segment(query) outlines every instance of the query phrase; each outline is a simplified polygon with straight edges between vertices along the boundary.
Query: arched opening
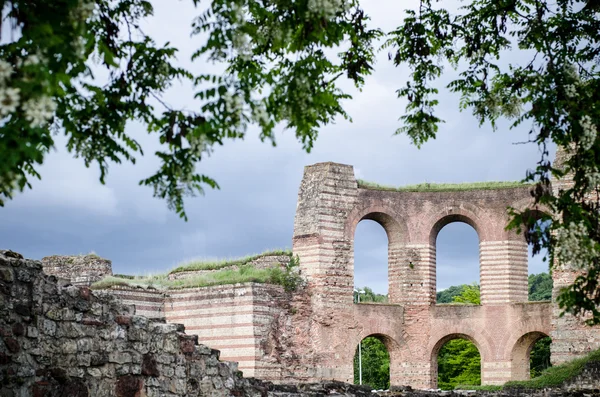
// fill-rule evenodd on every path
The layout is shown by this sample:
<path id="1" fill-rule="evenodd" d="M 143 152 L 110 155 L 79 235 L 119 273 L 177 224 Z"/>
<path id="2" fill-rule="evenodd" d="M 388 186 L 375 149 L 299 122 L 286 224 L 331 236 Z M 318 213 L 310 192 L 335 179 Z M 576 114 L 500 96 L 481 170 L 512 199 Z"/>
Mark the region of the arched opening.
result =
<path id="1" fill-rule="evenodd" d="M 547 249 L 538 244 L 528 244 L 528 301 L 547 301 L 551 300 L 552 296 L 553 281 L 549 271 L 549 258 Z M 529 210 L 524 213 L 524 219 L 532 226 L 525 233 L 531 236 L 536 234 L 540 237 L 551 225 L 551 221 L 547 215 L 541 211 L 537 210 Z"/>
<path id="2" fill-rule="evenodd" d="M 390 356 L 388 348 L 386 345 L 386 336 L 375 334 L 367 337 L 362 340 L 357 347 L 354 356 L 354 384 L 368 385 L 374 390 L 387 390 L 390 386 Z"/>
<path id="3" fill-rule="evenodd" d="M 459 385 L 477 386 L 481 384 L 481 356 L 478 347 L 470 337 L 460 334 L 454 334 L 446 337 L 439 342 L 434 350 L 432 358 L 432 377 L 432 384 L 443 390 L 453 390 Z"/>
<path id="4" fill-rule="evenodd" d="M 512 349 L 511 365 L 512 369 L 511 380 L 527 380 L 538 375 L 545 369 L 551 366 L 550 359 L 550 350 L 551 340 L 548 335 L 542 332 L 534 331 L 526 334 L 519 338 Z"/>
<path id="5" fill-rule="evenodd" d="M 381 214 L 371 214 L 361 219 L 356 228 L 354 238 L 354 302 L 387 302 L 388 298 L 388 246 L 389 248 L 388 236 L 385 226 L 385 215 Z"/>
<path id="6" fill-rule="evenodd" d="M 480 278 L 479 253 L 479 236 L 471 221 L 464 217 L 452 217 L 438 222 L 437 234 L 433 240 L 436 254 L 436 300 L 437 304 L 446 303 L 461 303 L 480 304 L 479 282 Z"/>

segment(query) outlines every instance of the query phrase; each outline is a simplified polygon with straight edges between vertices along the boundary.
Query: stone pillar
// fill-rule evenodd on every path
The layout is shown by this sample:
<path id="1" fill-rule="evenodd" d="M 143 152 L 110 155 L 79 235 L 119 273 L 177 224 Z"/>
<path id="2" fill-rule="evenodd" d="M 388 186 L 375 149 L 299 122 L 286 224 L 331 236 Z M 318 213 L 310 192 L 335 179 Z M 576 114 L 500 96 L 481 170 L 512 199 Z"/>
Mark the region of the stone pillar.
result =
<path id="1" fill-rule="evenodd" d="M 481 300 L 481 305 L 496 305 L 514 302 L 522 302 L 528 300 L 528 259 L 527 246 L 526 242 L 521 239 L 513 240 L 491 241 L 480 241 L 480 266 Z"/>
<path id="2" fill-rule="evenodd" d="M 390 261 L 389 284 L 390 302 L 398 304 L 407 305 L 428 306 L 434 303 L 436 298 L 435 292 L 436 282 L 436 254 L 434 245 L 427 243 L 421 244 L 411 244 L 399 245 L 393 248 L 393 258 L 391 253 L 389 258 L 394 260 L 394 262 Z"/>
<path id="3" fill-rule="evenodd" d="M 306 167 L 300 188 L 294 226 L 293 249 L 294 254 L 299 256 L 301 275 L 306 278 L 308 291 L 311 297 L 313 337 L 311 341 L 314 353 L 311 357 L 309 351 L 304 358 L 306 365 L 314 366 L 316 378 L 344 380 L 351 376 L 352 370 L 348 365 L 340 365 L 336 356 L 336 341 L 347 340 L 347 335 L 342 335 L 342 324 L 351 318 L 354 282 L 353 263 L 353 237 L 345 234 L 345 225 L 350 211 L 354 208 L 358 189 L 352 166 L 333 163 L 321 163 Z"/>

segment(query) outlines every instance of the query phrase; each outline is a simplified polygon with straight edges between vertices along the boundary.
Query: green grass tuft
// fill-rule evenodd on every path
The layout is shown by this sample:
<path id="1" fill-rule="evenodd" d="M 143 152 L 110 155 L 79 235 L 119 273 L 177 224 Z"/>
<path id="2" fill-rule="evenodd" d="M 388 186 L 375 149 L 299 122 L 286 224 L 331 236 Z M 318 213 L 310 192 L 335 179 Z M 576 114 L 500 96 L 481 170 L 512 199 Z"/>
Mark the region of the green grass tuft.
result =
<path id="1" fill-rule="evenodd" d="M 174 273 L 190 271 L 205 270 L 215 270 L 233 266 L 242 266 L 252 261 L 265 256 L 284 255 L 292 257 L 292 250 L 270 250 L 259 254 L 246 256 L 246 257 L 232 259 L 209 261 L 195 260 L 181 265 L 170 271 L 169 273 Z"/>
<path id="2" fill-rule="evenodd" d="M 532 184 L 518 181 L 484 182 L 458 183 L 424 183 L 413 185 L 409 185 L 398 187 L 388 186 L 362 180 L 358 179 L 357 182 L 359 188 L 375 190 L 406 192 L 417 192 L 456 191 L 479 190 L 488 190 L 512 188 L 527 186 Z"/>
<path id="3" fill-rule="evenodd" d="M 505 384 L 503 388 L 513 388 L 536 389 L 558 387 L 560 386 L 565 382 L 577 376 L 581 373 L 588 362 L 600 361 L 600 349 L 590 353 L 584 357 L 570 361 L 560 365 L 548 368 L 542 372 L 540 376 L 526 381 L 510 381 Z"/>
<path id="4" fill-rule="evenodd" d="M 169 273 L 144 276 L 130 276 L 120 275 L 108 276 L 92 285 L 91 289 L 106 289 L 116 286 L 139 288 L 151 288 L 161 290 L 191 288 L 252 282 L 275 284 L 284 286 L 286 290 L 294 290 L 301 281 L 292 269 L 298 266 L 297 260 L 291 257 L 291 251 L 268 251 L 270 252 L 227 262 L 227 268 L 216 268 L 216 271 L 175 280 L 169 280 Z M 290 255 L 290 263 L 286 264 L 285 268 L 275 267 L 264 269 L 257 269 L 248 264 L 251 260 L 267 255 Z M 239 265 L 235 268 L 231 268 L 232 264 Z M 205 268 L 197 268 L 193 270 L 207 269 Z"/>
<path id="5" fill-rule="evenodd" d="M 555 388 L 560 387 L 566 382 L 581 374 L 587 363 L 600 361 L 600 348 L 581 358 L 575 359 L 560 365 L 548 368 L 542 372 L 540 376 L 524 381 L 511 381 L 507 382 L 502 386 L 481 386 L 459 385 L 454 389 L 467 390 L 482 390 L 495 391 L 503 389 L 534 389 Z"/>

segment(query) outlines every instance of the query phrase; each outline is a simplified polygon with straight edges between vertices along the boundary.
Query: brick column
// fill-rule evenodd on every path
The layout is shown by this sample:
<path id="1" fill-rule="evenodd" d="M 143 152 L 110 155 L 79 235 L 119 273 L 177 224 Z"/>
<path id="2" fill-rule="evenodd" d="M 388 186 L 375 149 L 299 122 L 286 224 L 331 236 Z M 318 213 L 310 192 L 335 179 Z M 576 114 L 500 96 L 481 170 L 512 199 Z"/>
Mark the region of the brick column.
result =
<path id="1" fill-rule="evenodd" d="M 293 253 L 299 256 L 301 275 L 306 278 L 311 299 L 312 333 L 311 340 L 313 355 L 309 352 L 302 358 L 307 366 L 314 370 L 314 380 L 327 379 L 347 380 L 352 373 L 351 362 L 340 365 L 334 344 L 344 339 L 343 330 L 339 325 L 347 321 L 351 316 L 354 280 L 353 263 L 353 236 L 345 236 L 345 225 L 350 211 L 356 206 L 357 186 L 352 166 L 333 163 L 320 163 L 306 167 L 300 188 L 294 226 Z"/>
<path id="2" fill-rule="evenodd" d="M 429 305 L 435 302 L 436 270 L 436 254 L 434 245 L 427 243 L 421 244 L 408 244 L 395 246 L 390 248 L 390 269 L 389 276 L 390 289 L 390 302 L 405 305 Z"/>
<path id="3" fill-rule="evenodd" d="M 528 300 L 528 263 L 527 246 L 526 241 L 520 240 L 480 241 L 480 271 L 481 293 L 481 304 L 486 305 L 492 305 L 503 304 L 513 302 L 522 302 Z"/>

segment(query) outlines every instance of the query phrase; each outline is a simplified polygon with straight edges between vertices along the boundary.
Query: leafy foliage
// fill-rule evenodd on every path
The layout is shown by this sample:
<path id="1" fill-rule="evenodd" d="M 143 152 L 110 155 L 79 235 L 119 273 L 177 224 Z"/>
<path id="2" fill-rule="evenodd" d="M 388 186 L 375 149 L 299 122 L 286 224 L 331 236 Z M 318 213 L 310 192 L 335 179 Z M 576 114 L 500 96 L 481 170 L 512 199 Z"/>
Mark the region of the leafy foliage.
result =
<path id="1" fill-rule="evenodd" d="M 453 390 L 458 384 L 465 385 L 479 385 L 481 382 L 481 360 L 479 352 L 475 345 L 470 341 L 463 339 L 453 339 L 446 343 L 440 350 L 438 354 L 438 387 L 443 390 Z"/>
<path id="2" fill-rule="evenodd" d="M 537 341 L 534 345 L 530 353 L 530 374 L 531 378 L 533 378 L 541 375 L 544 370 L 551 367 L 552 365 L 550 361 L 551 354 L 550 347 L 552 341 L 550 337 L 546 337 Z"/>
<path id="3" fill-rule="evenodd" d="M 552 277 L 547 273 L 543 272 L 536 275 L 531 273 L 528 278 L 529 290 L 529 301 L 546 301 L 552 299 L 552 294 L 553 282 Z"/>
<path id="4" fill-rule="evenodd" d="M 30 177 L 41 177 L 36 170 L 55 143 L 51 132 L 64 133 L 68 138 L 67 149 L 88 166 L 96 162 L 100 170 L 100 182 L 105 183 L 109 163 L 133 162 L 143 153 L 141 145 L 126 133 L 127 122 L 136 121 L 146 126 L 149 133 L 157 133 L 162 148 L 154 154 L 161 160 L 160 169 L 139 183 L 152 187 L 156 196 L 165 200 L 185 220 L 184 197 L 204 192 L 204 187 L 218 188 L 217 181 L 196 172 L 195 165 L 212 152 L 214 145 L 222 145 L 226 139 L 243 139 L 249 124 L 257 124 L 261 130 L 261 139 L 274 142 L 273 129 L 279 122 L 293 130 L 307 152 L 311 149 L 319 127 L 339 116 L 348 118 L 340 102 L 351 97 L 338 86 L 338 77 L 345 76 L 360 88 L 371 71 L 374 54 L 372 42 L 382 34 L 367 27 L 368 18 L 360 8 L 357 0 L 281 0 L 269 3 L 253 0 L 213 0 L 206 11 L 194 20 L 191 33 L 208 38 L 192 58 L 226 65 L 226 74 L 193 73 L 175 65 L 177 49 L 167 44 L 159 45 L 139 27 L 154 10 L 147 0 L 5 0 L 0 3 L 12 30 L 11 41 L 0 46 L 0 197 L 0 205 L 30 184 Z M 179 78 L 196 86 L 197 111 L 176 110 L 162 99 L 162 94 Z M 334 56 L 329 50 L 340 46 L 346 48 Z"/>
<path id="5" fill-rule="evenodd" d="M 465 385 L 479 385 L 481 382 L 481 359 L 480 354 L 477 348 L 471 341 L 464 339 L 453 339 L 444 344 L 441 348 L 438 354 L 438 388 L 445 390 L 453 390 L 458 384 Z M 459 303 L 476 304 L 480 304 L 480 290 L 477 284 L 463 285 L 460 293 L 454 297 L 453 302 Z"/>
<path id="6" fill-rule="evenodd" d="M 370 287 L 365 287 L 360 290 L 360 293 L 355 290 L 353 294 L 354 303 L 358 303 L 360 294 L 360 302 L 363 303 L 373 302 L 374 303 L 388 303 L 388 295 L 379 294 L 375 293 Z"/>
<path id="7" fill-rule="evenodd" d="M 389 354 L 383 342 L 376 337 L 371 336 L 363 339 L 361 343 L 362 378 L 363 384 L 371 386 L 372 389 L 381 390 L 387 390 L 390 386 L 390 361 Z M 358 346 L 354 358 L 354 383 L 359 385 L 359 374 L 358 351 Z"/>
<path id="8" fill-rule="evenodd" d="M 404 124 L 397 132 L 407 134 L 417 146 L 436 137 L 441 120 L 436 114 L 438 89 L 436 83 L 447 63 L 458 70 L 458 77 L 447 85 L 448 90 L 461 94 L 460 109 L 469 109 L 481 124 L 489 122 L 495 129 L 500 117 L 512 120 L 512 128 L 522 124 L 530 126 L 530 141 L 540 146 L 541 157 L 535 170 L 528 172 L 526 180 L 535 183 L 533 194 L 536 205 L 544 206 L 559 217 L 554 218 L 545 212 L 513 209 L 511 227 L 523 231 L 535 254 L 547 247 L 552 262 L 584 272 L 558 298 L 561 308 L 575 314 L 591 313 L 590 324 L 600 323 L 600 189 L 600 144 L 597 139 L 600 122 L 600 51 L 597 44 L 600 39 L 599 7 L 595 1 L 558 0 L 554 2 L 535 0 L 475 0 L 465 3 L 455 12 L 444 8 L 442 1 L 420 0 L 418 10 L 408 10 L 402 25 L 390 33 L 386 45 L 390 50 L 390 59 L 397 65 L 408 65 L 412 71 L 410 80 L 396 92 L 408 101 L 405 114 L 401 118 Z M 552 141 L 565 150 L 565 160 L 553 164 L 550 160 L 548 146 Z M 550 183 L 550 177 L 560 178 L 566 175 L 573 178 L 574 184 L 563 185 L 554 195 Z M 538 222 L 541 218 L 543 222 L 553 221 L 550 227 L 541 229 Z M 508 51 L 513 51 L 514 56 L 508 57 Z"/>
<path id="9" fill-rule="evenodd" d="M 449 303 L 453 302 L 455 297 L 461 294 L 463 290 L 467 285 L 465 284 L 455 286 L 451 286 L 448 288 L 437 292 L 436 297 L 437 303 Z"/>
<path id="10" fill-rule="evenodd" d="M 528 381 L 513 381 L 507 382 L 504 386 L 504 388 L 514 388 L 537 389 L 556 387 L 561 386 L 564 382 L 574 378 L 580 374 L 588 363 L 599 362 L 600 360 L 600 350 L 596 350 L 581 358 L 575 359 L 553 367 L 551 367 L 542 372 L 542 374 Z"/>

